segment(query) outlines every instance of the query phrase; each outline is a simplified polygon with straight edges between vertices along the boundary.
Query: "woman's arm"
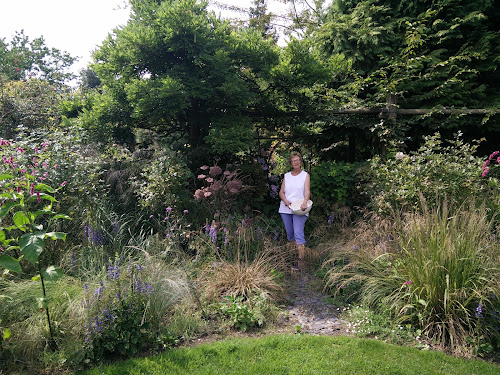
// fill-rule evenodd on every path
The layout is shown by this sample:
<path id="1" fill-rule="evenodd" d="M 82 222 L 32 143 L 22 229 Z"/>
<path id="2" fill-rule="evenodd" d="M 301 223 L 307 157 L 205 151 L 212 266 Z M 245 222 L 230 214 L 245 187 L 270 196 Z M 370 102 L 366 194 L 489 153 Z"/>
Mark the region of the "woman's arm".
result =
<path id="1" fill-rule="evenodd" d="M 279 195 L 280 199 L 284 202 L 287 207 L 291 204 L 291 202 L 287 200 L 287 199 L 284 192 L 285 188 L 285 179 L 283 179 L 280 190 Z"/>
<path id="2" fill-rule="evenodd" d="M 310 192 L 310 176 L 311 175 L 307 174 L 304 185 L 304 200 L 302 204 L 301 205 L 301 210 L 306 210 L 307 208 L 307 203 L 310 198 L 311 193 Z"/>

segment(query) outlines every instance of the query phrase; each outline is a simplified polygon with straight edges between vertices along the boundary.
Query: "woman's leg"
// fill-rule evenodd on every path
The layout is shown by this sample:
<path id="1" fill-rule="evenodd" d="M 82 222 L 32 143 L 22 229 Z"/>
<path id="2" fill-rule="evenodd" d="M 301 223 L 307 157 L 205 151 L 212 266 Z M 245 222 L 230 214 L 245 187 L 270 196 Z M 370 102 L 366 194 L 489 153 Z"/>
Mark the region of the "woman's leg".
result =
<path id="1" fill-rule="evenodd" d="M 305 238 L 304 231 L 305 223 L 307 220 L 307 216 L 305 215 L 291 215 L 289 216 L 293 216 L 293 230 L 294 238 L 296 242 L 297 245 L 304 245 L 306 241 L 305 242 Z"/>
<path id="2" fill-rule="evenodd" d="M 307 220 L 307 215 L 293 215 L 293 223 L 295 240 L 297 245 L 298 255 L 298 262 L 299 268 L 304 269 L 305 245 L 305 238 L 304 231 L 305 223 Z"/>
<path id="3" fill-rule="evenodd" d="M 296 215 L 280 213 L 282 214 L 279 215 L 281 215 L 285 228 L 287 235 L 288 242 L 289 241 L 295 241 L 294 227 L 293 218 Z"/>

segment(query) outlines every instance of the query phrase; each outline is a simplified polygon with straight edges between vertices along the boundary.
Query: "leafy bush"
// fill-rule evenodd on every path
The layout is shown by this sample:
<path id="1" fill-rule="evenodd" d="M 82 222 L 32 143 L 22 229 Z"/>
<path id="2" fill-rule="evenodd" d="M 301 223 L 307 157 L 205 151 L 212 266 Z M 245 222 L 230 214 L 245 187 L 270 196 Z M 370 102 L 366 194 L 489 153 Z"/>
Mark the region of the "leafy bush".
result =
<path id="1" fill-rule="evenodd" d="M 244 332 L 251 327 L 258 326 L 262 325 L 262 321 L 256 318 L 254 313 L 247 304 L 245 304 L 243 300 L 243 296 L 233 297 L 235 296 L 223 296 L 225 301 L 218 304 L 217 307 L 223 314 L 228 316 L 231 320 L 232 325 L 236 328 Z"/>
<path id="2" fill-rule="evenodd" d="M 311 172 L 311 192 L 314 197 L 319 197 L 328 199 L 330 201 L 343 204 L 352 204 L 353 197 L 355 196 L 355 186 L 358 180 L 356 173 L 358 165 L 354 163 L 347 163 L 341 162 L 330 161 L 326 162 L 323 162 L 314 167 Z"/>
<path id="3" fill-rule="evenodd" d="M 139 177 L 135 181 L 135 191 L 138 197 L 139 203 L 150 210 L 156 207 L 164 207 L 168 206 L 177 207 L 181 205 L 180 200 L 186 200 L 189 195 L 187 193 L 187 187 L 191 174 L 184 160 L 178 155 L 172 152 L 165 150 L 155 150 L 151 158 L 143 167 Z"/>
<path id="4" fill-rule="evenodd" d="M 421 192 L 430 206 L 436 204 L 437 200 L 445 196 L 459 203 L 471 198 L 471 194 L 478 199 L 482 199 L 487 186 L 481 178 L 481 159 L 474 155 L 478 145 L 470 145 L 463 142 L 458 134 L 455 140 L 449 141 L 450 146 L 443 146 L 439 133 L 432 136 L 426 137 L 425 143 L 418 150 L 407 155 L 400 152 L 383 161 L 379 156 L 372 159 L 366 169 L 367 182 L 362 182 L 360 188 L 369 198 L 372 206 L 375 211 L 386 214 L 390 212 L 391 208 L 400 207 L 404 209 L 415 209 L 419 207 L 419 195 Z"/>

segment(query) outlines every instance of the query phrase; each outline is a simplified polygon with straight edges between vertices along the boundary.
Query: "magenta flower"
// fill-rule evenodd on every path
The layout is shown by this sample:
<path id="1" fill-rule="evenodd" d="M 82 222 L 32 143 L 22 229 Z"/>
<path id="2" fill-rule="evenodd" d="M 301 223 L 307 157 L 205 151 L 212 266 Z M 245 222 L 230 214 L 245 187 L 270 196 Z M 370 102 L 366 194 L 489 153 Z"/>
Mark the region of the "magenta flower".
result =
<path id="1" fill-rule="evenodd" d="M 166 208 L 167 213 L 168 212 L 171 212 L 172 210 L 172 206 L 171 208 L 170 206 Z"/>
<path id="2" fill-rule="evenodd" d="M 67 181 L 63 181 L 60 185 L 61 187 L 62 185 L 62 187 L 66 185 Z"/>
<path id="3" fill-rule="evenodd" d="M 404 281 L 403 286 L 408 286 L 412 284 L 412 280 L 409 280 L 405 282 Z"/>
<path id="4" fill-rule="evenodd" d="M 18 147 L 17 150 L 18 151 L 21 153 L 24 153 L 24 149 L 20 147 Z"/>
<path id="5" fill-rule="evenodd" d="M 482 177 L 486 177 L 486 176 L 490 169 L 488 168 L 484 169 L 484 170 L 482 174 Z"/>
<path id="6" fill-rule="evenodd" d="M 37 197 L 37 200 L 40 204 L 41 200 L 40 193 L 38 192 L 36 193 Z"/>

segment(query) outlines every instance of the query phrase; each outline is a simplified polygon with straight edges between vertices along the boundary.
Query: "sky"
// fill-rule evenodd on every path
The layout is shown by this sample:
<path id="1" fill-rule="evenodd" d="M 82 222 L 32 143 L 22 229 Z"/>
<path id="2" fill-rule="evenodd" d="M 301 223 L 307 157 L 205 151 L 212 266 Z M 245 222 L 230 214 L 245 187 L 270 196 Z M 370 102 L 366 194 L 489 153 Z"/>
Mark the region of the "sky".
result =
<path id="1" fill-rule="evenodd" d="M 43 36 L 46 46 L 68 52 L 71 56 L 80 58 L 73 65 L 71 71 L 76 74 L 91 61 L 91 51 L 96 49 L 114 28 L 127 23 L 130 10 L 127 6 L 128 2 L 124 0 L 0 0 L 0 37 L 7 42 L 11 40 L 16 31 L 24 30 L 24 34 L 31 40 Z M 250 7 L 253 0 L 215 0 L 223 4 Z M 284 5 L 276 1 L 269 1 L 268 10 L 277 14 L 284 11 Z M 224 18 L 242 16 L 237 13 L 220 10 L 213 6 L 208 7 Z"/>

